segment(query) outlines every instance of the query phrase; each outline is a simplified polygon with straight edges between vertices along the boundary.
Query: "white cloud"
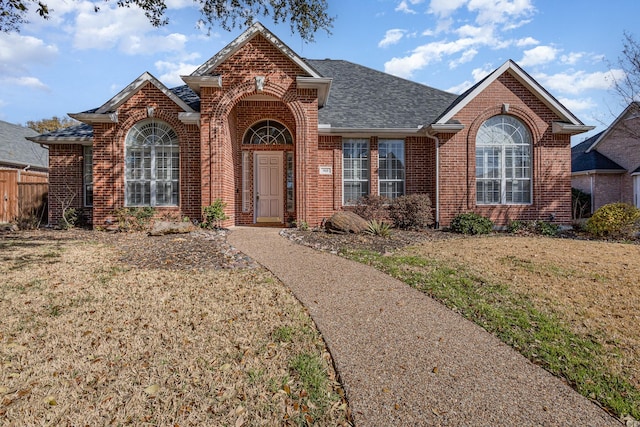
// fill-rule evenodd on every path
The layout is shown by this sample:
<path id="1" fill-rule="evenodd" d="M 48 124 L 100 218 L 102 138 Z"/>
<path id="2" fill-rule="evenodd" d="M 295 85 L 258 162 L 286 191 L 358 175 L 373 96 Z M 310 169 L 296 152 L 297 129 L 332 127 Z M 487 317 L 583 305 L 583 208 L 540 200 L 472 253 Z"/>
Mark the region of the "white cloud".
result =
<path id="1" fill-rule="evenodd" d="M 457 59 L 449 62 L 449 67 L 452 69 L 457 67 L 462 64 L 467 63 L 473 60 L 478 53 L 478 50 L 474 49 L 470 49 L 466 51 Z"/>
<path id="2" fill-rule="evenodd" d="M 13 76 L 25 73 L 32 66 L 48 64 L 56 59 L 59 52 L 57 46 L 51 44 L 47 45 L 44 41 L 35 37 L 22 35 L 13 33 L 0 33 L 0 74 L 7 76 Z"/>
<path id="3" fill-rule="evenodd" d="M 402 0 L 395 9 L 395 11 L 401 12 L 409 14 L 416 14 L 417 12 L 410 7 L 409 3 L 414 6 L 419 4 L 423 2 L 425 0 Z"/>
<path id="4" fill-rule="evenodd" d="M 559 73 L 551 75 L 540 73 L 533 77 L 543 86 L 552 92 L 574 95 L 578 95 L 589 90 L 607 90 L 611 88 L 615 80 L 623 78 L 624 74 L 623 70 L 616 69 L 606 72 L 595 72 L 589 73 L 580 70 L 572 73 Z"/>
<path id="5" fill-rule="evenodd" d="M 384 48 L 395 44 L 399 42 L 403 37 L 406 31 L 402 29 L 391 29 L 386 31 L 385 37 L 378 43 L 378 47 Z"/>
<path id="6" fill-rule="evenodd" d="M 527 38 L 520 39 L 515 42 L 515 45 L 519 47 L 524 47 L 534 45 L 538 45 L 539 41 L 532 37 L 525 37 Z"/>
<path id="7" fill-rule="evenodd" d="M 506 24 L 506 29 L 511 29 L 519 27 L 524 23 L 529 22 L 525 18 L 533 14 L 535 10 L 530 0 L 469 0 L 467 7 L 470 12 L 477 12 L 476 23 L 482 25 L 487 25 Z"/>
<path id="8" fill-rule="evenodd" d="M 48 91 L 51 89 L 37 78 L 35 77 L 24 76 L 26 77 L 11 77 L 0 79 L 1 82 L 14 86 L 20 86 L 32 89 L 40 90 L 44 91 Z"/>
<path id="9" fill-rule="evenodd" d="M 430 43 L 420 46 L 413 51 L 409 56 L 399 58 L 395 57 L 388 61 L 384 64 L 385 72 L 402 77 L 410 77 L 416 71 L 423 68 L 432 63 L 441 61 L 443 56 L 448 55 L 456 54 L 472 48 L 476 43 L 473 38 L 465 38 L 450 42 L 442 41 Z"/>
<path id="10" fill-rule="evenodd" d="M 440 17 L 445 17 L 449 16 L 458 9 L 465 5 L 468 0 L 432 0 L 429 9 L 429 13 L 434 14 Z"/>
<path id="11" fill-rule="evenodd" d="M 537 47 L 524 51 L 524 55 L 522 59 L 518 62 L 520 66 L 525 67 L 539 65 L 551 62 L 555 60 L 559 51 L 559 50 L 550 46 L 537 46 Z"/>
<path id="12" fill-rule="evenodd" d="M 566 98 L 559 98 L 559 101 L 569 110 L 573 112 L 580 111 L 584 111 L 589 110 L 598 106 L 598 104 L 594 102 L 591 98 L 576 99 Z"/>
<path id="13" fill-rule="evenodd" d="M 157 78 L 169 87 L 179 86 L 184 84 L 184 81 L 179 77 L 181 76 L 190 74 L 201 64 L 191 64 L 182 62 L 156 61 L 154 64 L 156 68 L 162 74 Z"/>
<path id="14" fill-rule="evenodd" d="M 183 50 L 188 39 L 184 34 L 174 33 L 166 35 L 150 35 L 161 31 L 151 25 L 142 11 L 137 8 L 121 8 L 116 6 L 104 7 L 96 14 L 93 9 L 80 11 L 76 18 L 76 25 L 74 37 L 74 47 L 78 49 L 93 49 L 106 50 L 116 48 L 125 54 L 134 55 L 150 55 L 160 52 L 178 52 Z"/>
<path id="15" fill-rule="evenodd" d="M 575 65 L 579 60 L 583 58 L 585 54 L 581 52 L 573 52 L 566 55 L 562 55 L 560 59 L 564 63 L 570 65 Z"/>
<path id="16" fill-rule="evenodd" d="M 494 67 L 490 64 L 486 64 L 483 68 L 476 68 L 471 71 L 473 81 L 468 80 L 460 84 L 447 89 L 448 92 L 460 94 L 468 89 L 494 71 Z"/>

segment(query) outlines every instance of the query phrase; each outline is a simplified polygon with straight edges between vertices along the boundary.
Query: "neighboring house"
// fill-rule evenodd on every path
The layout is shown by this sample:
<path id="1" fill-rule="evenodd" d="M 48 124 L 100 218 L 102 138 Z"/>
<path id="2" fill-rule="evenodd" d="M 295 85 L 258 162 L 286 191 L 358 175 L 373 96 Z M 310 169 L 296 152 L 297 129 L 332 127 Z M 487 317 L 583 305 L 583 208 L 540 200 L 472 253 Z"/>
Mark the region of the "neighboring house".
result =
<path id="1" fill-rule="evenodd" d="M 438 223 L 446 227 L 457 213 L 472 211 L 492 218 L 500 226 L 511 220 L 545 219 L 568 225 L 571 220 L 570 136 L 593 129 L 579 120 L 515 63 L 508 61 L 460 96 L 452 94 L 341 60 L 308 60 L 300 57 L 258 22 L 184 79 L 186 85 L 170 89 L 146 72 L 99 108 L 70 116 L 85 124 L 30 139 L 50 146 L 51 192 L 50 221 L 55 224 L 61 218 L 61 205 L 53 201 L 78 194 L 76 207 L 92 211 L 94 227 L 114 222 L 114 210 L 123 207 L 152 206 L 160 213 L 199 219 L 203 208 L 220 199 L 226 203 L 226 226 L 260 223 L 288 224 L 296 220 L 314 226 L 368 194 L 392 197 L 415 193 L 430 194 Z"/>
<path id="2" fill-rule="evenodd" d="M 25 138 L 37 136 L 37 132 L 29 128 L 9 123 L 4 121 L 0 121 L 0 222 L 10 222 L 22 216 L 26 216 L 37 213 L 44 206 L 47 192 L 48 150 L 41 146 L 29 142 Z"/>
<path id="3" fill-rule="evenodd" d="M 592 212 L 605 204 L 617 202 L 624 202 L 640 207 L 640 104 L 634 102 L 629 105 L 614 121 L 606 130 L 595 135 L 572 148 L 572 186 L 586 193 L 591 195 L 591 206 Z"/>
<path id="4" fill-rule="evenodd" d="M 48 150 L 41 146 L 31 143 L 25 139 L 28 137 L 34 137 L 39 134 L 32 129 L 0 120 L 0 168 L 5 168 L 36 171 L 37 172 L 48 172 Z"/>

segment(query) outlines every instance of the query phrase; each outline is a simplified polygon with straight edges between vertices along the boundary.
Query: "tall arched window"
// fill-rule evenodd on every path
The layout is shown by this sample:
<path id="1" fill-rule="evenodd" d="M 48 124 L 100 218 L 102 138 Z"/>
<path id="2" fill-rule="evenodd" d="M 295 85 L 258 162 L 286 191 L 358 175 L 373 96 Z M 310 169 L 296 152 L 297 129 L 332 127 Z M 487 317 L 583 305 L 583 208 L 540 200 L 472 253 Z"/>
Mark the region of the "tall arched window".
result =
<path id="1" fill-rule="evenodd" d="M 531 172 L 532 168 L 531 153 L 532 139 L 530 131 L 522 122 L 513 116 L 505 115 L 498 115 L 487 120 L 481 125 L 476 138 L 476 198 L 477 204 L 530 204 L 532 199 Z"/>
<path id="2" fill-rule="evenodd" d="M 248 144 L 285 145 L 289 145 L 293 144 L 293 139 L 291 134 L 287 128 L 282 124 L 276 121 L 270 120 L 264 120 L 253 125 L 245 134 L 243 140 L 243 144 Z"/>
<path id="3" fill-rule="evenodd" d="M 166 123 L 153 118 L 135 124 L 126 136 L 125 169 L 125 197 L 127 206 L 177 206 L 179 202 L 179 147 L 177 133 Z"/>

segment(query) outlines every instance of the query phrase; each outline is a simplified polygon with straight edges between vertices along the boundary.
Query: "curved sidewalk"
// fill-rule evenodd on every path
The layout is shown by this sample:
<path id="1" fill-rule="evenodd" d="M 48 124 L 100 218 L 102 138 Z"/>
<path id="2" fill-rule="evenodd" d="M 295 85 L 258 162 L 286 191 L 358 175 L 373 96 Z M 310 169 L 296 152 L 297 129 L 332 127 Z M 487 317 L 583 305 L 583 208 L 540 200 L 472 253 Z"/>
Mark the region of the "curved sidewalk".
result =
<path id="1" fill-rule="evenodd" d="M 619 426 L 623 425 L 558 379 L 534 364 L 484 330 L 414 289 L 372 268 L 332 255 L 295 244 L 280 236 L 278 228 L 236 227 L 228 235 L 228 242 L 267 268 L 288 286 L 309 311 L 329 347 L 346 392 L 356 426 Z"/>

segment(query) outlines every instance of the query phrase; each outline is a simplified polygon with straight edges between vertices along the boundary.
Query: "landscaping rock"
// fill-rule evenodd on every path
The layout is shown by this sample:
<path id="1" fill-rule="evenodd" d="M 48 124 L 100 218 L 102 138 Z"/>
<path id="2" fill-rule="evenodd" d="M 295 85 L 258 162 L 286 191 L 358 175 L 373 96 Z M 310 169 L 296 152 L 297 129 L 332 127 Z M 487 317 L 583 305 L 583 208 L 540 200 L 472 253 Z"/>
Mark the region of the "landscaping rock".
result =
<path id="1" fill-rule="evenodd" d="M 152 229 L 148 233 L 149 236 L 160 236 L 170 234 L 182 234 L 189 233 L 196 230 L 196 227 L 190 222 L 178 222 L 160 221 L 155 223 Z"/>
<path id="2" fill-rule="evenodd" d="M 366 230 L 368 226 L 367 221 L 355 213 L 348 211 L 341 211 L 336 213 L 326 221 L 325 226 L 328 232 L 337 233 L 360 233 Z"/>

